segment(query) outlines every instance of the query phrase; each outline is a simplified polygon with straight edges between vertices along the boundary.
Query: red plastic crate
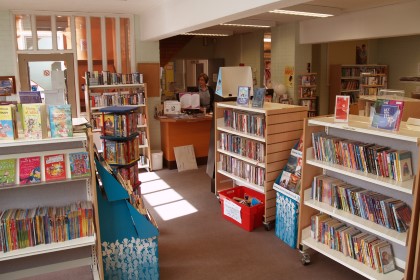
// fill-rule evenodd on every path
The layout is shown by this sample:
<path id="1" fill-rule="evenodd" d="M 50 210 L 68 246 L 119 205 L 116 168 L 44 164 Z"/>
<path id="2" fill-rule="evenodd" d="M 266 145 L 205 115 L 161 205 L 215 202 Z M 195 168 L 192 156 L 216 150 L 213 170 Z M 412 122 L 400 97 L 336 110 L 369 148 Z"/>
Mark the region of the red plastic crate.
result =
<path id="1" fill-rule="evenodd" d="M 221 204 L 222 216 L 227 220 L 239 226 L 248 231 L 251 231 L 256 228 L 262 225 L 264 212 L 264 208 L 265 195 L 251 189 L 241 186 L 232 188 L 219 192 L 219 197 Z M 236 205 L 240 206 L 241 223 L 230 217 L 225 214 L 225 200 L 228 200 Z M 244 198 L 246 194 L 251 198 L 257 198 L 261 203 L 257 205 L 249 207 L 240 203 L 233 199 L 235 197 Z"/>

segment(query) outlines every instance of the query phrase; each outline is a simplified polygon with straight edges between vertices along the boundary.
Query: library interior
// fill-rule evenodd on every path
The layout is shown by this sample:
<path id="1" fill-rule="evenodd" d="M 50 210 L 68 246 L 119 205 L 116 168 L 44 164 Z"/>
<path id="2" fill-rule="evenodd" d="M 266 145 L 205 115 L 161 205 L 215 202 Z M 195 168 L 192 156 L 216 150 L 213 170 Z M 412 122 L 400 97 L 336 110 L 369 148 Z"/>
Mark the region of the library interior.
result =
<path id="1" fill-rule="evenodd" d="M 152 279 L 307 279 L 359 279 L 420 280 L 420 109 L 420 0 L 289 0 L 245 0 L 240 2 L 215 0 L 204 8 L 200 2 L 165 0 L 132 1 L 128 0 L 20 1 L 0 0 L 0 279 Z"/>

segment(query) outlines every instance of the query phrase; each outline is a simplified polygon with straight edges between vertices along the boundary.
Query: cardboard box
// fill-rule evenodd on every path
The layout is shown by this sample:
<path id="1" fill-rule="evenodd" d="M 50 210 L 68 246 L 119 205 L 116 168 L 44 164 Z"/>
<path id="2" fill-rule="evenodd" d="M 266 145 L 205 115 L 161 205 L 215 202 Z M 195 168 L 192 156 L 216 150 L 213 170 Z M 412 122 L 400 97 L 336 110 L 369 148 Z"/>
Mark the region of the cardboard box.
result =
<path id="1" fill-rule="evenodd" d="M 178 101 L 174 101 L 170 100 L 172 101 L 165 101 L 164 104 L 164 114 L 180 114 L 181 112 L 181 103 Z"/>

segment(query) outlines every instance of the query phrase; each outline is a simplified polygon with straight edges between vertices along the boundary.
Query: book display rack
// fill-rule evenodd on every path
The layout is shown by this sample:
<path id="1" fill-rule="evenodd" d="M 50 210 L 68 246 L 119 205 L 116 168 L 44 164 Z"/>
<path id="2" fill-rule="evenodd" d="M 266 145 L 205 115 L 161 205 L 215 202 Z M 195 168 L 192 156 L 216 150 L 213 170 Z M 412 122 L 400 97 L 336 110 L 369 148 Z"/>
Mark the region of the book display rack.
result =
<path id="1" fill-rule="evenodd" d="M 273 184 L 279 173 L 287 162 L 291 149 L 302 134 L 302 121 L 307 115 L 307 108 L 303 106 L 273 103 L 265 103 L 263 108 L 237 106 L 235 102 L 216 102 L 215 119 L 215 193 L 237 186 L 243 186 L 257 191 L 265 195 L 264 224 L 268 229 L 272 227 L 275 219 L 276 203 L 276 192 L 273 188 Z"/>
<path id="2" fill-rule="evenodd" d="M 85 266 L 91 266 L 93 278 L 98 279 L 102 273 L 101 245 L 99 227 L 99 216 L 97 211 L 96 188 L 96 176 L 94 172 L 90 172 L 90 162 L 89 158 L 93 158 L 93 143 L 91 129 L 87 129 L 86 133 L 76 133 L 71 137 L 39 139 L 29 139 L 5 140 L 0 144 L 0 160 L 2 165 L 5 160 L 16 160 L 15 182 L 0 187 L 0 249 L 0 279 L 16 279 Z M 54 175 L 58 177 L 48 179 Z"/>
<path id="3" fill-rule="evenodd" d="M 140 150 L 140 159 L 138 162 L 138 168 L 143 168 L 150 170 L 152 166 L 151 161 L 150 137 L 148 121 L 147 92 L 147 83 L 140 83 L 140 80 L 136 77 L 137 72 L 131 75 L 122 75 L 121 77 L 126 76 L 125 80 L 116 78 L 114 83 L 112 78 L 108 83 L 100 79 L 99 82 L 89 83 L 85 86 L 85 96 L 87 117 L 93 128 L 93 132 L 97 135 L 101 133 L 103 125 L 101 109 L 111 106 L 125 107 L 138 106 L 137 117 L 137 129 L 143 140 L 139 145 Z M 86 72 L 86 79 L 91 80 L 89 72 Z M 107 73 L 107 76 L 113 77 L 115 75 Z"/>
<path id="4" fill-rule="evenodd" d="M 308 107 L 308 116 L 313 117 L 317 115 L 318 109 L 317 83 L 317 73 L 307 73 L 299 75 L 299 83 L 298 87 L 299 91 L 298 95 L 299 101 L 299 105 Z"/>
<path id="5" fill-rule="evenodd" d="M 348 123 L 334 123 L 334 117 L 319 117 L 305 120 L 301 197 L 299 221 L 298 243 L 321 253 L 327 256 L 370 279 L 412 279 L 413 267 L 415 257 L 412 248 L 416 245 L 419 213 L 418 196 L 419 173 L 418 167 L 420 132 L 411 129 L 405 122 L 401 122 L 399 131 L 389 131 L 371 128 L 369 118 L 360 116 L 350 115 Z M 403 153 L 411 154 L 412 166 L 407 164 L 407 172 L 410 166 L 415 174 L 404 178 L 400 175 L 405 172 L 405 163 L 397 158 L 387 165 L 380 146 L 389 148 L 389 152 Z M 333 233 L 333 239 L 323 239 L 322 234 L 327 227 Z M 392 258 L 385 261 L 378 253 L 386 249 L 386 254 L 392 253 Z M 317 141 L 319 135 L 323 135 L 321 142 Z"/>
<path id="6" fill-rule="evenodd" d="M 330 65 L 330 75 L 329 79 L 330 83 L 329 104 L 329 113 L 334 113 L 335 101 L 335 95 L 346 95 L 350 96 L 350 102 L 353 104 L 358 102 L 359 96 L 364 95 L 376 95 L 380 89 L 387 88 L 387 83 L 388 65 L 379 65 L 373 64 L 359 65 Z"/>

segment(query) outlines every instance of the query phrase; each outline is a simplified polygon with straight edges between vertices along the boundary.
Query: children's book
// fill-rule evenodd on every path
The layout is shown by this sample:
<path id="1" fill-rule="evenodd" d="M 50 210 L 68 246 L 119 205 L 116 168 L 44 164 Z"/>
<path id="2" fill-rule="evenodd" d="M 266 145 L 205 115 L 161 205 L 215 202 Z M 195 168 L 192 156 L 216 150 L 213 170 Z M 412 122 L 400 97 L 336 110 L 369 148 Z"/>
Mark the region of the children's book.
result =
<path id="1" fill-rule="evenodd" d="M 46 181 L 57 180 L 62 180 L 66 179 L 66 171 L 65 154 L 56 154 L 54 155 L 46 155 L 44 158 L 45 173 L 45 177 Z"/>
<path id="2" fill-rule="evenodd" d="M 2 159 L 4 160 L 0 160 L 0 187 L 8 186 L 16 184 L 16 159 Z"/>
<path id="3" fill-rule="evenodd" d="M 249 103 L 250 93 L 251 88 L 247 86 L 238 86 L 237 103 L 237 105 L 244 106 L 248 106 Z"/>
<path id="4" fill-rule="evenodd" d="M 117 156 L 118 158 L 117 151 L 117 143 L 118 142 L 105 140 L 105 158 L 107 163 L 112 164 L 117 164 L 118 162 Z"/>
<path id="5" fill-rule="evenodd" d="M 72 137 L 73 135 L 72 119 L 71 110 L 71 105 L 67 104 L 63 104 L 61 105 L 48 105 L 49 120 L 50 124 L 51 136 L 52 138 L 67 137 Z"/>
<path id="6" fill-rule="evenodd" d="M 0 108 L 0 140 L 13 140 L 18 138 L 18 134 L 16 116 L 16 106 L 14 105 L 1 105 Z"/>
<path id="7" fill-rule="evenodd" d="M 70 166 L 71 178 L 88 177 L 91 175 L 91 171 L 89 161 L 89 156 L 87 152 L 79 152 L 77 153 L 69 153 L 69 160 Z"/>
<path id="8" fill-rule="evenodd" d="M 22 104 L 22 125 L 25 138 L 30 139 L 40 139 L 47 138 L 47 130 L 46 117 L 45 104 Z"/>
<path id="9" fill-rule="evenodd" d="M 104 131 L 104 135 L 109 136 L 113 136 L 115 135 L 114 126 L 114 114 L 104 114 L 103 117 Z"/>
<path id="10" fill-rule="evenodd" d="M 20 158 L 19 161 L 19 180 L 20 184 L 24 184 L 37 183 L 41 182 L 41 157 L 39 156 L 33 156 L 35 157 L 30 157 Z"/>
<path id="11" fill-rule="evenodd" d="M 335 111 L 335 122 L 348 122 L 349 114 L 350 96 L 338 95 L 336 96 Z"/>
<path id="12" fill-rule="evenodd" d="M 377 99 L 373 107 L 371 127 L 378 128 L 389 130 L 398 130 L 401 121 L 403 106 L 403 102 L 396 102 L 395 100 Z"/>
<path id="13" fill-rule="evenodd" d="M 413 174 L 412 165 L 412 159 L 411 152 L 406 150 L 402 151 L 398 151 L 397 154 L 397 169 L 398 167 L 397 173 L 398 175 L 397 180 L 400 181 L 404 181 L 412 178 Z"/>
<path id="14" fill-rule="evenodd" d="M 258 89 L 254 91 L 254 93 L 252 101 L 252 107 L 261 108 L 265 107 L 264 106 L 264 103 L 266 95 L 266 89 L 264 88 L 258 88 Z"/>

